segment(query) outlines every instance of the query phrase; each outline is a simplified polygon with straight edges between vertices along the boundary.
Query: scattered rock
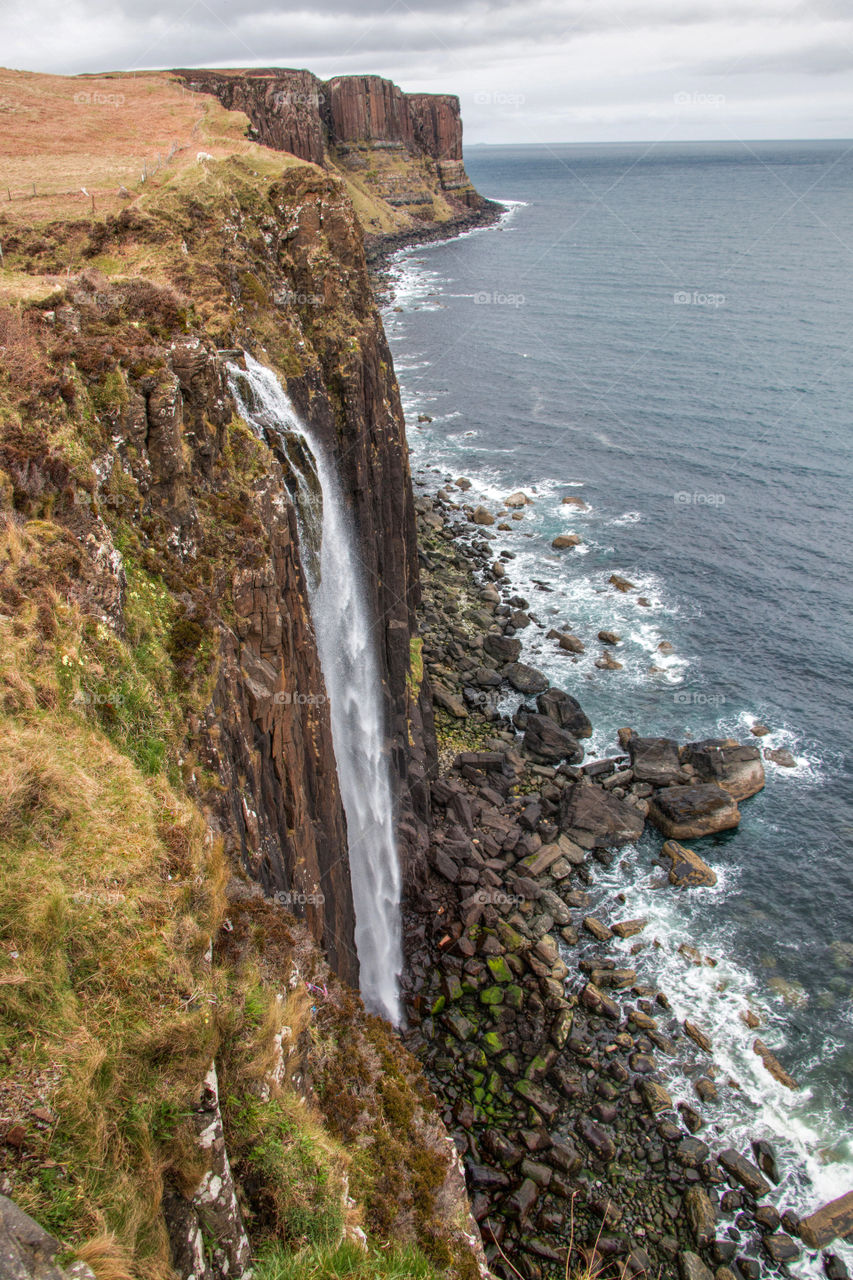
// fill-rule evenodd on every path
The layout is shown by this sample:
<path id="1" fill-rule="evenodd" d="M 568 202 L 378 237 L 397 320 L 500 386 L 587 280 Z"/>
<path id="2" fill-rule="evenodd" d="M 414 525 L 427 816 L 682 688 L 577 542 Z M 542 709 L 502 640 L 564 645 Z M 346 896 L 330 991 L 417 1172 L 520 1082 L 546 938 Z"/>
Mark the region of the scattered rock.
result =
<path id="1" fill-rule="evenodd" d="M 474 523 L 481 526 L 492 526 L 495 522 L 495 518 L 489 510 L 482 506 L 478 506 L 473 513 L 472 518 Z"/>
<path id="2" fill-rule="evenodd" d="M 542 672 L 528 665 L 518 662 L 513 662 L 504 667 L 502 674 L 516 690 L 526 695 L 538 694 L 548 688 L 548 679 Z"/>
<path id="3" fill-rule="evenodd" d="M 609 583 L 621 592 L 626 593 L 631 590 L 636 589 L 634 584 L 627 579 L 615 573 L 608 578 Z"/>
<path id="4" fill-rule="evenodd" d="M 757 1198 L 761 1198 L 770 1191 L 770 1186 L 756 1166 L 738 1153 L 734 1148 L 727 1148 L 719 1154 L 718 1158 L 721 1165 L 731 1176 Z"/>
<path id="5" fill-rule="evenodd" d="M 765 749 L 764 755 L 766 759 L 776 764 L 781 767 L 789 768 L 793 768 L 797 767 L 797 760 L 790 751 L 780 748 L 775 749 Z"/>
<path id="6" fill-rule="evenodd" d="M 666 840 L 662 847 L 661 854 L 670 860 L 669 879 L 671 884 L 681 887 L 713 886 L 717 885 L 717 874 L 694 851 L 673 840 Z"/>
<path id="7" fill-rule="evenodd" d="M 756 1038 L 753 1044 L 753 1050 L 762 1060 L 766 1068 L 773 1077 L 785 1087 L 793 1091 L 799 1091 L 799 1086 L 796 1082 L 784 1069 L 778 1060 L 760 1039 Z"/>
<path id="8" fill-rule="evenodd" d="M 771 731 L 769 727 L 762 723 L 755 723 L 751 729 L 751 733 L 755 736 L 759 737 L 768 735 Z"/>
<path id="9" fill-rule="evenodd" d="M 521 491 L 516 491 L 504 500 L 504 506 L 511 509 L 521 508 L 528 505 L 532 505 L 532 499 Z"/>
<path id="10" fill-rule="evenodd" d="M 566 651 L 578 654 L 585 652 L 585 647 L 582 641 L 576 636 L 570 633 L 555 633 L 560 648 Z"/>
<path id="11" fill-rule="evenodd" d="M 581 498 L 576 496 L 567 496 L 562 498 L 562 505 L 569 505 L 575 507 L 580 510 L 585 511 L 589 510 L 588 504 Z"/>
<path id="12" fill-rule="evenodd" d="M 598 639 L 603 643 L 609 645 L 614 645 L 621 642 L 621 636 L 613 631 L 607 630 L 600 630 L 598 633 Z"/>

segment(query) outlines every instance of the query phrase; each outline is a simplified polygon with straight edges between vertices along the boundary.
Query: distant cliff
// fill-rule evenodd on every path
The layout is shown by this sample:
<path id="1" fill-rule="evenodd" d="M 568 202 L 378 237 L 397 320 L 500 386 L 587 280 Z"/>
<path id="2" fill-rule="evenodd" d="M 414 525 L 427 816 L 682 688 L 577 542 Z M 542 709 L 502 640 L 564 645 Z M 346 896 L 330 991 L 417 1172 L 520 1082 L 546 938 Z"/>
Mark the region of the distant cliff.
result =
<path id="1" fill-rule="evenodd" d="M 306 70 L 277 69 L 216 71 L 191 69 L 175 72 L 194 91 L 214 94 L 226 108 L 243 112 L 250 118 L 253 138 L 267 146 L 286 151 L 322 167 L 339 170 L 379 206 L 358 208 L 367 236 L 394 235 L 440 225 L 487 219 L 496 208 L 477 192 L 466 173 L 463 160 L 460 103 L 456 95 L 406 94 L 395 83 L 377 76 L 340 76 L 324 82 Z"/>

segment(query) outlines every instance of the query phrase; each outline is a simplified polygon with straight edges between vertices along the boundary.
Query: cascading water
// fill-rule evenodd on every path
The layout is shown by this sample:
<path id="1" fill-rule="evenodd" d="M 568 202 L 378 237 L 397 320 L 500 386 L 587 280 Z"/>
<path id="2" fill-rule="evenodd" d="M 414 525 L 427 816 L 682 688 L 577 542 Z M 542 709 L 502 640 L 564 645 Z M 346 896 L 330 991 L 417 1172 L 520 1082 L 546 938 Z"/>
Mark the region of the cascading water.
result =
<path id="1" fill-rule="evenodd" d="M 347 821 L 350 871 L 356 919 L 355 932 L 364 1004 L 396 1024 L 401 1020 L 398 981 L 402 963 L 400 907 L 401 877 L 394 833 L 392 789 L 385 751 L 380 679 L 371 620 L 362 581 L 354 534 L 334 470 L 301 421 L 274 373 L 247 354 L 245 372 L 236 365 L 229 365 L 229 386 L 242 417 L 282 458 L 289 490 L 296 505 L 314 629 L 330 705 L 332 733 L 341 793 Z"/>

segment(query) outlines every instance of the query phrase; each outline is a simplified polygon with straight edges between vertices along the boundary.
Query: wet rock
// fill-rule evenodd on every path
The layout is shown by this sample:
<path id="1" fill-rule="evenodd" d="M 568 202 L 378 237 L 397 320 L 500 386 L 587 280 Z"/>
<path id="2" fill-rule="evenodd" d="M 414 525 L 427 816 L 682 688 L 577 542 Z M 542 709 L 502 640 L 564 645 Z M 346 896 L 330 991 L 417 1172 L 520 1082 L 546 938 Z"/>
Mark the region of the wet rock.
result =
<path id="1" fill-rule="evenodd" d="M 508 637 L 496 632 L 488 632 L 484 639 L 484 648 L 487 653 L 501 663 L 511 663 L 517 661 L 521 652 L 521 642 L 513 637 Z"/>
<path id="2" fill-rule="evenodd" d="M 592 725 L 578 701 L 562 690 L 550 687 L 546 692 L 540 693 L 536 700 L 538 712 L 553 719 L 559 727 L 571 733 L 575 738 L 587 738 L 592 736 Z"/>
<path id="3" fill-rule="evenodd" d="M 463 701 L 458 695 L 452 692 L 438 682 L 432 682 L 432 693 L 434 702 L 455 717 L 459 719 L 467 719 L 468 713 Z"/>
<path id="4" fill-rule="evenodd" d="M 799 1225 L 799 1236 L 809 1248 L 818 1249 L 832 1242 L 835 1238 L 848 1236 L 853 1230 L 853 1190 L 825 1205 L 815 1212 L 803 1218 Z"/>
<path id="5" fill-rule="evenodd" d="M 789 768 L 793 768 L 797 767 L 797 760 L 791 752 L 781 747 L 776 749 L 766 749 L 764 753 L 765 758 L 781 767 Z"/>
<path id="6" fill-rule="evenodd" d="M 543 761 L 556 763 L 565 759 L 572 763 L 579 763 L 583 757 L 583 749 L 573 735 L 560 727 L 555 721 L 548 716 L 530 712 L 528 716 L 522 744 L 526 751 Z"/>
<path id="7" fill-rule="evenodd" d="M 521 491 L 516 491 L 508 496 L 504 501 L 504 506 L 511 509 L 516 509 L 521 508 L 527 505 L 532 505 L 532 499 Z"/>
<path id="8" fill-rule="evenodd" d="M 729 1175 L 742 1185 L 753 1195 L 757 1198 L 764 1197 L 770 1190 L 770 1186 L 757 1167 L 740 1154 L 733 1148 L 727 1148 L 718 1155 L 719 1162 Z"/>
<path id="9" fill-rule="evenodd" d="M 506 1199 L 505 1206 L 510 1215 L 516 1218 L 522 1223 L 527 1221 L 540 1195 L 540 1189 L 532 1179 L 526 1177 L 521 1186 Z"/>
<path id="10" fill-rule="evenodd" d="M 598 633 L 598 638 L 603 644 L 610 645 L 615 645 L 621 642 L 621 636 L 618 634 L 610 630 L 600 630 Z"/>
<path id="11" fill-rule="evenodd" d="M 611 926 L 612 932 L 621 938 L 626 939 L 636 935 L 643 931 L 647 927 L 648 921 L 645 917 L 615 923 Z"/>
<path id="12" fill-rule="evenodd" d="M 473 513 L 472 519 L 475 524 L 483 526 L 489 526 L 495 524 L 495 518 L 489 510 L 482 506 L 478 506 Z"/>
<path id="13" fill-rule="evenodd" d="M 512 662 L 503 668 L 502 674 L 516 690 L 526 695 L 539 693 L 548 688 L 548 679 L 542 672 L 526 664 L 518 662 Z"/>
<path id="14" fill-rule="evenodd" d="M 763 1236 L 762 1241 L 763 1247 L 774 1264 L 779 1265 L 794 1262 L 800 1255 L 800 1249 L 791 1237 L 784 1233 L 778 1233 Z"/>
<path id="15" fill-rule="evenodd" d="M 671 1096 L 663 1086 L 649 1079 L 645 1079 L 640 1083 L 639 1091 L 649 1111 L 654 1114 L 664 1110 L 671 1109 L 673 1105 Z"/>
<path id="16" fill-rule="evenodd" d="M 612 937 L 612 933 L 606 924 L 592 916 L 586 916 L 583 921 L 583 926 L 597 941 L 602 942 L 608 941 Z"/>
<path id="17" fill-rule="evenodd" d="M 567 532 L 559 535 L 552 540 L 551 546 L 555 549 L 563 549 L 573 547 L 578 545 L 583 541 L 575 532 Z"/>
<path id="18" fill-rule="evenodd" d="M 573 506 L 580 510 L 585 511 L 589 510 L 588 504 L 581 498 L 577 496 L 566 496 L 561 499 L 562 505 Z"/>
<path id="19" fill-rule="evenodd" d="M 672 739 L 640 737 L 633 734 L 628 741 L 627 746 L 635 779 L 639 782 L 647 782 L 656 787 L 666 787 L 688 782 L 688 775 L 682 770 L 677 741 Z"/>
<path id="20" fill-rule="evenodd" d="M 780 1180 L 780 1175 L 774 1150 L 770 1143 L 765 1140 L 757 1140 L 752 1142 L 752 1148 L 756 1163 L 760 1169 L 770 1181 L 777 1185 Z"/>
<path id="21" fill-rule="evenodd" d="M 609 577 L 608 582 L 621 592 L 626 593 L 629 591 L 636 589 L 634 584 L 627 579 L 615 573 Z"/>
<path id="22" fill-rule="evenodd" d="M 467 1178 L 470 1185 L 489 1191 L 503 1190 L 511 1185 L 510 1179 L 506 1173 L 487 1165 L 467 1163 L 466 1168 Z"/>
<path id="23" fill-rule="evenodd" d="M 849 1273 L 845 1264 L 841 1258 L 834 1254 L 827 1252 L 823 1254 L 823 1271 L 828 1280 L 849 1280 Z"/>
<path id="24" fill-rule="evenodd" d="M 686 1035 L 690 1038 L 705 1052 L 711 1052 L 712 1044 L 710 1037 L 697 1026 L 688 1020 L 684 1020 L 683 1028 Z"/>
<path id="25" fill-rule="evenodd" d="M 717 875 L 697 854 L 674 840 L 667 840 L 662 847 L 661 854 L 670 861 L 669 877 L 670 883 L 679 887 L 713 886 L 717 884 Z"/>
<path id="26" fill-rule="evenodd" d="M 577 654 L 584 653 L 585 647 L 580 638 L 571 633 L 565 632 L 553 632 L 552 637 L 558 639 L 559 647 L 563 650 Z"/>
<path id="27" fill-rule="evenodd" d="M 623 664 L 614 658 L 608 650 L 603 650 L 601 657 L 593 664 L 599 669 L 604 670 L 618 670 L 623 669 Z"/>
<path id="28" fill-rule="evenodd" d="M 755 1212 L 754 1217 L 756 1224 L 766 1233 L 771 1233 L 776 1232 L 781 1223 L 781 1218 L 778 1210 L 773 1205 L 762 1205 Z"/>
<path id="29" fill-rule="evenodd" d="M 716 1212 L 704 1188 L 697 1186 L 692 1186 L 687 1191 L 684 1198 L 685 1210 L 694 1241 L 698 1247 L 703 1248 L 711 1244 L 715 1237 L 716 1227 Z"/>
<path id="30" fill-rule="evenodd" d="M 621 1012 L 618 1004 L 609 997 L 594 984 L 590 982 L 582 989 L 580 996 L 582 1004 L 593 1012 L 617 1022 L 621 1020 Z"/>
<path id="31" fill-rule="evenodd" d="M 753 745 L 730 745 L 729 740 L 710 739 L 688 744 L 681 751 L 682 762 L 693 767 L 700 782 L 713 783 L 723 788 L 736 802 L 748 798 L 763 788 L 765 781 L 764 771 L 758 747 Z"/>
<path id="32" fill-rule="evenodd" d="M 793 1091 L 799 1091 L 799 1086 L 796 1082 L 785 1070 L 775 1056 L 760 1039 L 756 1038 L 753 1044 L 753 1050 L 762 1060 L 765 1067 L 774 1078 L 785 1087 Z"/>
<path id="33" fill-rule="evenodd" d="M 682 1280 L 714 1280 L 713 1274 L 697 1254 L 690 1251 L 684 1251 L 679 1254 L 679 1269 Z"/>
<path id="34" fill-rule="evenodd" d="M 727 792 L 715 784 L 694 785 L 671 787 L 656 792 L 649 806 L 649 819 L 666 837 L 677 840 L 700 837 L 736 827 L 741 820 L 737 804 Z"/>
<path id="35" fill-rule="evenodd" d="M 515 1081 L 514 1087 L 515 1091 L 538 1112 L 546 1122 L 552 1120 L 557 1111 L 557 1105 L 551 1097 L 541 1087 L 526 1079 Z"/>
<path id="36" fill-rule="evenodd" d="M 694 1138 L 684 1138 L 679 1143 L 676 1153 L 676 1157 L 679 1163 L 685 1167 L 697 1169 L 709 1158 L 710 1150 L 706 1143 Z"/>
<path id="37" fill-rule="evenodd" d="M 582 1116 L 577 1121 L 575 1127 L 577 1134 L 591 1149 L 596 1156 L 605 1163 L 613 1159 L 616 1153 L 616 1147 L 611 1137 L 599 1123 L 588 1116 Z"/>
<path id="38" fill-rule="evenodd" d="M 576 785 L 563 794 L 560 809 L 560 827 L 568 833 L 575 831 L 585 833 L 592 848 L 606 848 L 633 842 L 641 836 L 644 828 L 644 819 L 634 808 L 616 797 L 604 792 L 598 786 Z"/>

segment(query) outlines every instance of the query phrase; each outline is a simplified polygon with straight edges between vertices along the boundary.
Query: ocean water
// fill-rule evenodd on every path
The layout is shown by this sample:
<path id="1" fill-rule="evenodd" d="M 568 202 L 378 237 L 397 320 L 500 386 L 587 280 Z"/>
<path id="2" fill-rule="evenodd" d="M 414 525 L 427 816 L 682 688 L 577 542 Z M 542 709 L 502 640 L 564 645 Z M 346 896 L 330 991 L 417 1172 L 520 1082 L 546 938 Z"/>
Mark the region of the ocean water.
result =
<path id="1" fill-rule="evenodd" d="M 718 1108 L 705 1108 L 710 1133 L 743 1146 L 749 1137 L 771 1137 L 782 1155 L 785 1177 L 774 1198 L 803 1212 L 853 1187 L 853 801 L 850 768 L 853 348 L 853 149 L 836 142 L 471 148 L 466 165 L 479 190 L 509 207 L 499 226 L 396 255 L 385 319 L 403 395 L 415 482 L 433 490 L 445 479 L 469 476 L 472 498 L 492 506 L 520 487 L 535 501 L 492 545 L 513 554 L 507 573 L 542 625 L 524 631 L 525 657 L 580 699 L 596 728 L 588 756 L 615 752 L 618 726 L 687 740 L 721 734 L 752 742 L 750 727 L 761 720 L 772 730 L 758 745 L 792 752 L 795 769 L 766 763 L 767 787 L 744 805 L 738 830 L 693 844 L 720 874 L 716 889 L 674 892 L 653 863 L 660 841 L 651 833 L 601 874 L 596 896 L 624 915 L 649 915 L 648 946 L 632 962 L 667 989 L 676 1010 L 709 1030 L 728 1087 Z M 748 1006 L 763 1019 L 759 1034 L 803 1087 L 794 1095 L 774 1082 L 755 1055 L 741 1012 Z M 618 672 L 596 669 L 602 627 L 620 633 Z M 553 625 L 572 628 L 588 645 L 576 660 L 544 636 Z M 582 546 L 555 553 L 550 540 L 565 530 L 580 534 Z M 695 965 L 678 948 L 685 941 L 718 963 Z M 607 584 L 615 571 L 639 588 L 623 595 Z M 564 496 L 582 497 L 587 511 L 561 505 Z"/>

